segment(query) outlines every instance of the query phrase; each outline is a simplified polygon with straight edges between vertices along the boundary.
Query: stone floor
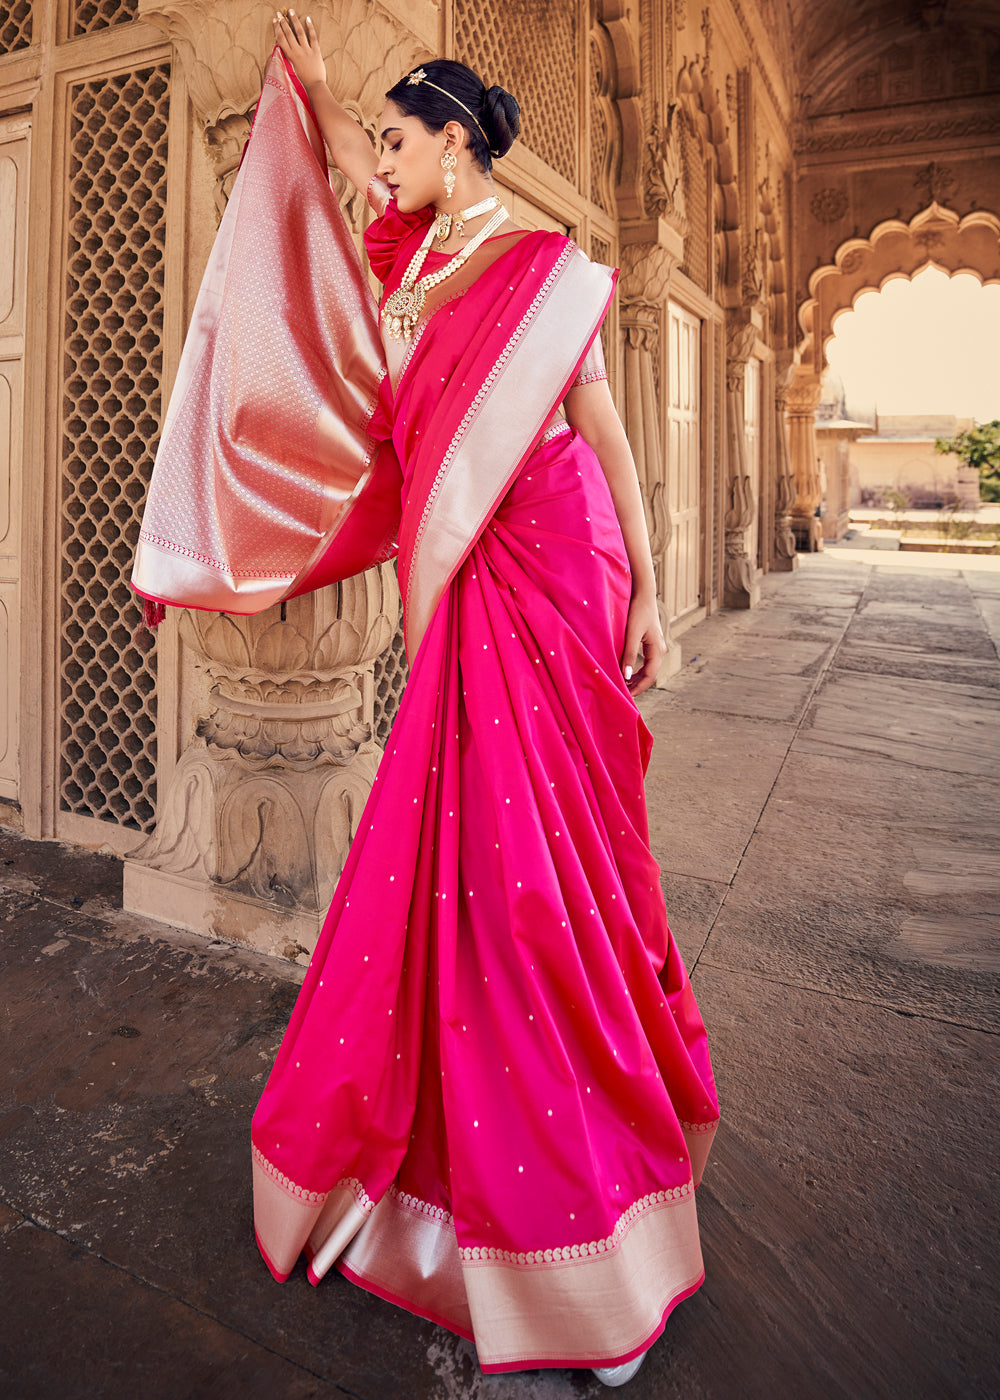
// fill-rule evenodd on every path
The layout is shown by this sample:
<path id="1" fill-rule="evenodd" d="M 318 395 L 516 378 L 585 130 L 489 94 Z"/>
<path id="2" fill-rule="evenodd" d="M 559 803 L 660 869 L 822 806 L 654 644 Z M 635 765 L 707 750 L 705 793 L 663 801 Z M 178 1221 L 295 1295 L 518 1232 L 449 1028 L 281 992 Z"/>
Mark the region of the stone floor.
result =
<path id="1" fill-rule="evenodd" d="M 685 669 L 643 705 L 657 742 L 648 785 L 654 845 L 674 926 L 712 1037 L 725 1121 L 699 1200 L 707 1269 L 705 1288 L 679 1308 L 626 1395 L 636 1400 L 936 1400 L 1000 1395 L 997 1082 L 1000 859 L 996 828 L 1000 771 L 1000 573 L 982 561 L 853 559 L 831 552 L 805 559 L 797 574 L 765 578 L 760 609 L 715 616 L 684 635 Z M 355 1397 L 359 1400 L 555 1400 L 609 1394 L 583 1370 L 482 1377 L 469 1345 L 332 1277 L 313 1290 L 301 1272 L 278 1288 L 257 1257 L 249 1227 L 247 1122 L 295 996 L 297 971 L 121 913 L 121 865 L 108 857 L 34 843 L 0 833 L 2 1012 L 0 1039 L 0 1393 L 18 1400 Z"/>

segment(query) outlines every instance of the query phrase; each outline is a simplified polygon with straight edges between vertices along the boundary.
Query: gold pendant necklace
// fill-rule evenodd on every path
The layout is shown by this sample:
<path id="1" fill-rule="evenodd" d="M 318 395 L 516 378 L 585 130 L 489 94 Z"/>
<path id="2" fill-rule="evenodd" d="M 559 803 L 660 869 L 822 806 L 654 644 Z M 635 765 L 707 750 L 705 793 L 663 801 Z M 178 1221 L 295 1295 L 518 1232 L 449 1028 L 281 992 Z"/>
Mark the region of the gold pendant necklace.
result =
<path id="1" fill-rule="evenodd" d="M 412 258 L 400 285 L 387 299 L 382 309 L 381 319 L 387 333 L 393 339 L 409 340 L 415 329 L 429 289 L 438 285 L 458 270 L 488 237 L 505 222 L 508 216 L 505 208 L 501 205 L 481 231 L 442 268 L 424 277 L 419 275 L 435 233 L 435 223 L 432 222 L 422 243 Z"/>

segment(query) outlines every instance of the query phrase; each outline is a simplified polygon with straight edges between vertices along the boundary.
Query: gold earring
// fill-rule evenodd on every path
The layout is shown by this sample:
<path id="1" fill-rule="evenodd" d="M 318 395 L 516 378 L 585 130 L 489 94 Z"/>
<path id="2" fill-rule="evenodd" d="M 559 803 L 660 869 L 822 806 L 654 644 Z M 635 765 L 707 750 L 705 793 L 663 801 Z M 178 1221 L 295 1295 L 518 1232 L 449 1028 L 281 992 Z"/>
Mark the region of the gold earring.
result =
<path id="1" fill-rule="evenodd" d="M 457 158 L 453 152 L 446 150 L 441 157 L 441 164 L 444 174 L 445 197 L 446 201 L 452 198 L 456 181 L 455 169 L 457 165 Z"/>

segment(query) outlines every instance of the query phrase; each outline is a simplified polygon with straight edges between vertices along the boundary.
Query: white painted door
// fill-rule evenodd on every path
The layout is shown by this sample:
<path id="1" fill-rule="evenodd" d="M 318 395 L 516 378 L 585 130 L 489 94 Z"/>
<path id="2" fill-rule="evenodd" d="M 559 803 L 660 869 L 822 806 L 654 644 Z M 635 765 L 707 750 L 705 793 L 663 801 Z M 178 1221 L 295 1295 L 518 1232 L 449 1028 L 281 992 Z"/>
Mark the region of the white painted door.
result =
<path id="1" fill-rule="evenodd" d="M 752 357 L 747 363 L 744 380 L 745 465 L 750 478 L 755 504 L 752 523 L 747 532 L 747 553 L 754 571 L 758 569 L 759 512 L 761 489 L 760 387 L 760 362 Z"/>
<path id="2" fill-rule="evenodd" d="M 25 284 L 28 202 L 27 198 L 29 126 L 26 116 L 0 118 L 0 798 L 17 799 L 19 795 L 18 739 L 18 700 L 21 675 L 19 635 L 20 493 L 22 444 L 22 401 L 25 324 Z"/>
<path id="3" fill-rule="evenodd" d="M 667 593 L 673 620 L 681 619 L 698 608 L 703 601 L 701 533 L 701 485 L 700 358 L 701 320 L 677 306 L 668 303 L 668 459 L 667 464 L 668 498 L 673 528 L 671 543 L 667 553 Z"/>

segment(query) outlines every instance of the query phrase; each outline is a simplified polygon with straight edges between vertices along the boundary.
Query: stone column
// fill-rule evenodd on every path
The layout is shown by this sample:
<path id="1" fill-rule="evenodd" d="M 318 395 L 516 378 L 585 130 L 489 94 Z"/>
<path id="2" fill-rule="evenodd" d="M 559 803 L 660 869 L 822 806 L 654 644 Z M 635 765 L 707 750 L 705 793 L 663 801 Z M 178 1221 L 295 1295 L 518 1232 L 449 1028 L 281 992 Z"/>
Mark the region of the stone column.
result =
<path id="1" fill-rule="evenodd" d="M 374 741 L 374 661 L 389 644 L 398 619 L 399 599 L 393 566 L 385 565 L 331 588 L 297 598 L 252 618 L 191 611 L 182 614 L 181 634 L 208 679 L 211 709 L 198 718 L 194 733 L 159 801 L 156 832 L 125 861 L 125 908 L 292 959 L 312 950 L 383 752 Z"/>
<path id="2" fill-rule="evenodd" d="M 814 552 L 823 549 L 820 523 L 815 513 L 822 496 L 815 432 L 815 413 L 821 394 L 821 377 L 798 365 L 787 391 L 787 412 L 789 428 L 789 455 L 795 479 L 796 497 L 791 516 L 791 526 L 799 551 Z"/>
<path id="3" fill-rule="evenodd" d="M 248 618 L 190 611 L 182 615 L 180 629 L 196 672 L 207 681 L 209 708 L 196 719 L 192 736 L 169 779 L 160 784 L 156 831 L 125 863 L 125 906 L 133 911 L 294 959 L 312 949 L 382 754 L 374 739 L 374 661 L 390 644 L 399 615 L 398 588 L 390 565 Z M 139 17 L 168 35 L 216 175 L 213 199 L 220 215 L 230 194 L 272 41 L 272 7 L 257 0 L 139 0 Z M 359 122 L 381 109 L 385 55 L 392 54 L 400 72 L 430 52 L 426 42 L 381 6 L 329 7 L 316 10 L 332 85 Z M 362 225 L 364 194 L 348 201 L 344 205 L 358 235 Z M 205 240 L 206 230 L 185 226 L 188 245 Z M 180 667 L 184 685 L 190 689 L 191 667 Z M 171 714 L 161 727 L 167 733 L 179 723 Z"/>
<path id="4" fill-rule="evenodd" d="M 775 550 L 772 568 L 776 571 L 795 571 L 799 566 L 794 535 L 791 528 L 791 513 L 797 497 L 797 490 L 789 456 L 786 414 L 789 378 L 792 372 L 790 352 L 786 352 L 775 365 L 774 428 L 776 496 L 775 505 Z"/>
<path id="5" fill-rule="evenodd" d="M 758 605 L 760 593 L 754 565 L 747 552 L 746 533 L 753 522 L 757 504 L 746 465 L 744 415 L 744 379 L 746 367 L 756 336 L 756 329 L 752 322 L 740 320 L 727 326 L 726 399 L 726 428 L 728 467 L 727 507 L 724 515 L 725 538 L 725 568 L 723 586 L 723 604 L 731 608 L 749 608 Z"/>
<path id="6" fill-rule="evenodd" d="M 672 607 L 668 598 L 666 558 L 672 535 L 663 447 L 656 368 L 659 351 L 661 307 L 649 301 L 630 299 L 622 302 L 620 318 L 624 344 L 624 393 L 625 427 L 635 459 L 644 504 L 656 579 L 658 610 L 668 649 L 658 677 L 658 685 L 680 670 L 682 662 L 680 645 L 671 637 L 670 622 Z"/>

